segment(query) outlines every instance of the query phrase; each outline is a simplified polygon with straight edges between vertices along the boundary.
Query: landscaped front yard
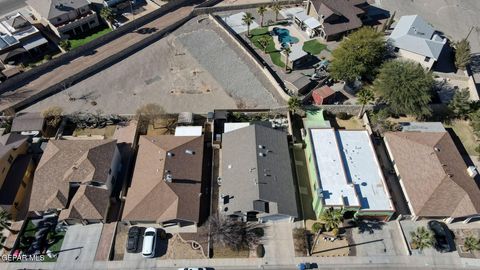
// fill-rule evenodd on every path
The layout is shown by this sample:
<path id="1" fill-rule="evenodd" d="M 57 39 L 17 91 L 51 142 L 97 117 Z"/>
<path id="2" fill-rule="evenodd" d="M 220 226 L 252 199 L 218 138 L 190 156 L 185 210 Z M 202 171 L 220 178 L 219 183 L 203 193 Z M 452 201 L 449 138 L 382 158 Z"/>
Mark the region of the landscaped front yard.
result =
<path id="1" fill-rule="evenodd" d="M 269 54 L 271 59 L 274 64 L 280 67 L 285 67 L 285 64 L 282 62 L 281 57 L 280 51 L 275 48 L 275 44 L 273 38 L 269 33 L 268 27 L 259 27 L 261 28 L 257 28 L 250 31 L 251 37 L 250 39 L 255 46 L 267 54 Z M 262 45 L 261 42 L 262 39 L 265 39 L 266 43 L 266 46 Z"/>
<path id="2" fill-rule="evenodd" d="M 53 231 L 48 233 L 46 239 L 48 245 L 44 248 L 50 252 L 55 256 L 51 258 L 49 256 L 45 256 L 45 262 L 54 262 L 57 260 L 57 256 L 60 250 L 65 236 L 65 232 L 55 232 Z M 23 254 L 30 248 L 32 244 L 35 240 L 36 235 L 39 230 L 32 221 L 33 220 L 28 220 L 28 222 L 20 237 L 18 248 Z"/>
<path id="3" fill-rule="evenodd" d="M 94 28 L 87 32 L 78 35 L 71 39 L 69 39 L 70 43 L 70 49 L 74 49 L 90 42 L 112 31 L 108 26 L 105 26 L 101 25 L 101 26 Z"/>

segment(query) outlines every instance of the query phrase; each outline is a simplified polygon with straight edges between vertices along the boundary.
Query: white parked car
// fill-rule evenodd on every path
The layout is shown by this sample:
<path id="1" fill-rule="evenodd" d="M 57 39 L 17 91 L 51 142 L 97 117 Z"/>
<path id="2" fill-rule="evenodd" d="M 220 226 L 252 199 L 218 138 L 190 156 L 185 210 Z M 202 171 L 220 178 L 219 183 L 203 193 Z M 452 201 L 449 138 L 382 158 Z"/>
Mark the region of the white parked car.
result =
<path id="1" fill-rule="evenodd" d="M 152 227 L 149 227 L 145 230 L 143 240 L 142 253 L 143 257 L 151 258 L 155 256 L 156 242 L 157 234 L 156 229 Z"/>

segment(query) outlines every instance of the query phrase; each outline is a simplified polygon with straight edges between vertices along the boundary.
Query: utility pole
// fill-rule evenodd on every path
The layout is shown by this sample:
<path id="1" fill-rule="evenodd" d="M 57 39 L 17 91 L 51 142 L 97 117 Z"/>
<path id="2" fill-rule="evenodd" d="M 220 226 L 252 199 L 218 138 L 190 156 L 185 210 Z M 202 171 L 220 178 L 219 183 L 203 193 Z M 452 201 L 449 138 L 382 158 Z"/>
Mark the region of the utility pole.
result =
<path id="1" fill-rule="evenodd" d="M 465 40 L 469 40 L 468 39 L 471 33 L 474 28 L 474 26 L 472 25 L 465 39 Z"/>

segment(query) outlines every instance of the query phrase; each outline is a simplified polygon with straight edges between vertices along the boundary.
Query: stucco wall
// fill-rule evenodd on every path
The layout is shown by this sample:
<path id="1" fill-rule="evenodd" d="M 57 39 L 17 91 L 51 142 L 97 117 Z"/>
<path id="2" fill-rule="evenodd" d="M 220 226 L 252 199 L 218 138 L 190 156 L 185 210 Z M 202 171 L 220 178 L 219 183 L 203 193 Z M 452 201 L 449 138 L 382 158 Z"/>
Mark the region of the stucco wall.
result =
<path id="1" fill-rule="evenodd" d="M 396 54 L 397 56 L 414 61 L 420 64 L 426 69 L 430 70 L 433 65 L 435 62 L 435 61 L 432 57 L 428 62 L 424 61 L 426 57 L 412 52 L 401 49 L 399 49 L 399 50 Z"/>

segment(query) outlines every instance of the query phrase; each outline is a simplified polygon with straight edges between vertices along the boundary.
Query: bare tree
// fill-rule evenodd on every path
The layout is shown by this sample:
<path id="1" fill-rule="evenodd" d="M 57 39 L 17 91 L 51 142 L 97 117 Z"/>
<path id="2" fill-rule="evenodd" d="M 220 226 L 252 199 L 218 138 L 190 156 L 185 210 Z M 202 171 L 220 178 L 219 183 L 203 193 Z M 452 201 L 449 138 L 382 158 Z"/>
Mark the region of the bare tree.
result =
<path id="1" fill-rule="evenodd" d="M 55 128 L 60 124 L 62 117 L 63 110 L 61 107 L 55 106 L 53 106 L 46 109 L 42 112 L 42 114 L 46 121 L 47 125 L 53 128 Z"/>
<path id="2" fill-rule="evenodd" d="M 164 109 L 160 105 L 152 103 L 149 103 L 137 109 L 136 114 L 136 118 L 141 128 L 146 130 L 148 129 L 148 125 L 152 124 L 155 129 L 155 121 L 161 118 L 165 113 Z"/>
<path id="3" fill-rule="evenodd" d="M 214 241 L 235 250 L 251 248 L 259 244 L 263 237 L 264 225 L 259 223 L 247 223 L 227 217 L 212 215 L 209 220 L 211 235 Z"/>

